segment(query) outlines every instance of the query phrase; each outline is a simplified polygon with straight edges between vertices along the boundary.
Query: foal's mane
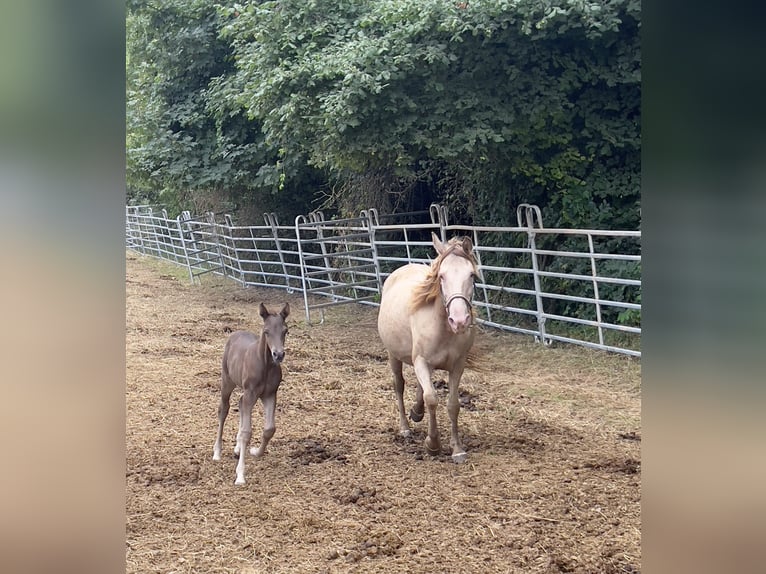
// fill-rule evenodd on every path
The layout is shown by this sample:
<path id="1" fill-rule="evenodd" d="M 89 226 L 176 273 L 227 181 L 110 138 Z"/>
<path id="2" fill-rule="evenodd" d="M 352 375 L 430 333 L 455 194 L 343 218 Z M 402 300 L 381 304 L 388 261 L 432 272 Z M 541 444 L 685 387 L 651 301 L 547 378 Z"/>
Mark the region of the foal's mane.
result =
<path id="1" fill-rule="evenodd" d="M 459 237 L 452 237 L 445 245 L 444 251 L 431 263 L 425 280 L 414 288 L 411 295 L 410 304 L 410 310 L 414 311 L 425 305 L 430 305 L 441 297 L 440 283 L 438 278 L 441 265 L 444 259 L 450 255 L 454 254 L 468 260 L 472 263 L 474 269 L 474 273 L 478 273 L 477 263 L 473 255 L 465 251 L 463 247 L 463 238 Z"/>

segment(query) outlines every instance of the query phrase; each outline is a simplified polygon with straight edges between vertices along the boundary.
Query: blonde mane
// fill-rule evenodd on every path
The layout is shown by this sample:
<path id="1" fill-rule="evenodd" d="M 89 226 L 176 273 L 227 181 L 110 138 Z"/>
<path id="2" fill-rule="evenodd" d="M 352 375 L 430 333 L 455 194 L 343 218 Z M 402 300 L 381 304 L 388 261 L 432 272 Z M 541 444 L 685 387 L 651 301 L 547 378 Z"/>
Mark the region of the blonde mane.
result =
<path id="1" fill-rule="evenodd" d="M 430 265 L 427 276 L 423 282 L 416 286 L 412 293 L 410 303 L 410 311 L 414 311 L 426 305 L 430 305 L 441 297 L 440 283 L 438 279 L 440 269 L 442 262 L 445 258 L 453 253 L 471 262 L 474 269 L 474 273 L 478 274 L 477 262 L 473 255 L 465 252 L 462 242 L 463 238 L 459 237 L 454 237 L 445 244 L 445 249 Z"/>

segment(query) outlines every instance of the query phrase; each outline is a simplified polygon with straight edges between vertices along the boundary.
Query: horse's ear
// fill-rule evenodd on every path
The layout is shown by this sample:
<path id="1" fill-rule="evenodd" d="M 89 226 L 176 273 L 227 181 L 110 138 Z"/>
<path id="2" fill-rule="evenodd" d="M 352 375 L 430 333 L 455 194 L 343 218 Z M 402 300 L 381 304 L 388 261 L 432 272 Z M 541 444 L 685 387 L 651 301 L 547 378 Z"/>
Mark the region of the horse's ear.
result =
<path id="1" fill-rule="evenodd" d="M 281 318 L 285 319 L 289 316 L 290 310 L 289 303 L 285 302 L 282 309 L 280 312 Z"/>
<path id="2" fill-rule="evenodd" d="M 444 244 L 443 244 L 434 232 L 432 232 L 432 241 L 437 253 L 440 255 L 442 254 L 445 248 Z"/>
<path id="3" fill-rule="evenodd" d="M 265 319 L 269 314 L 269 312 L 263 302 L 261 302 L 259 308 L 259 312 L 261 316 L 261 317 Z"/>
<path id="4" fill-rule="evenodd" d="M 469 236 L 464 236 L 462 239 L 461 243 L 463 250 L 467 255 L 471 254 L 473 249 L 473 245 L 472 241 Z"/>

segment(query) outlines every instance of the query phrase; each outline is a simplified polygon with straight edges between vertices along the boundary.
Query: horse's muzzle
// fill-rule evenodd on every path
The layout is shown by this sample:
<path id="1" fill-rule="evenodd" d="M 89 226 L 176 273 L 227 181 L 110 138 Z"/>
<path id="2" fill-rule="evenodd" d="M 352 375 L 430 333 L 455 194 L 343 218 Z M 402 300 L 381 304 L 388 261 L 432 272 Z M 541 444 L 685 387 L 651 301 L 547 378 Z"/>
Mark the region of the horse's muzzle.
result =
<path id="1" fill-rule="evenodd" d="M 280 364 L 283 360 L 285 355 L 285 351 L 272 351 L 272 357 L 275 363 Z"/>
<path id="2" fill-rule="evenodd" d="M 453 333 L 458 334 L 462 333 L 472 326 L 473 321 L 472 312 L 472 305 L 470 299 L 461 294 L 454 294 L 446 300 L 444 304 L 448 319 L 448 323 Z M 460 309 L 453 311 L 450 308 L 451 303 L 457 299 L 462 300 L 465 304 L 465 313 Z"/>

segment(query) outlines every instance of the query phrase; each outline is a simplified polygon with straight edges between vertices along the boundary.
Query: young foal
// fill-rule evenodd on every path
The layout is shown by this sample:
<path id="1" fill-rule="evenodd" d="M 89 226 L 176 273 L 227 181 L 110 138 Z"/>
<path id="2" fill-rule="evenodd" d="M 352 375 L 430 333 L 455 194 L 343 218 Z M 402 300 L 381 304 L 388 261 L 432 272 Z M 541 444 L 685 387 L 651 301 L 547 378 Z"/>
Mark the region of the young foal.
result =
<path id="1" fill-rule="evenodd" d="M 284 341 L 288 330 L 285 321 L 289 313 L 289 304 L 285 303 L 279 313 L 270 313 L 262 302 L 259 309 L 264 324 L 260 337 L 249 331 L 237 331 L 231 334 L 225 346 L 222 365 L 221 400 L 218 411 L 219 425 L 213 451 L 213 460 L 217 461 L 221 459 L 221 448 L 223 428 L 229 409 L 230 397 L 235 387 L 242 389 L 243 393 L 239 400 L 239 428 L 234 453 L 239 456 L 236 472 L 235 484 L 245 484 L 245 452 L 250 442 L 252 431 L 252 411 L 256 401 L 260 396 L 264 409 L 264 427 L 260 446 L 251 448 L 250 453 L 258 458 L 265 453 L 267 445 L 275 432 L 275 414 L 277 390 L 282 379 L 282 372 L 280 364 L 284 358 Z"/>
<path id="2" fill-rule="evenodd" d="M 412 436 L 403 405 L 404 380 L 402 373 L 403 362 L 413 366 L 419 383 L 416 394 L 416 402 L 409 415 L 416 422 L 422 420 L 425 406 L 428 412 L 428 435 L 425 442 L 427 450 L 433 454 L 440 452 L 441 446 L 436 420 L 437 397 L 431 379 L 434 368 L 449 371 L 448 413 L 451 421 L 451 444 L 453 462 L 463 463 L 467 456 L 458 434 L 459 394 L 458 387 L 474 337 L 471 302 L 477 270 L 472 243 L 469 237 L 453 238 L 445 245 L 432 233 L 432 240 L 438 256 L 431 265 L 409 264 L 396 269 L 384 283 L 378 319 L 378 331 L 389 357 L 389 364 L 393 374 L 400 421 L 400 433 L 404 436 Z"/>

